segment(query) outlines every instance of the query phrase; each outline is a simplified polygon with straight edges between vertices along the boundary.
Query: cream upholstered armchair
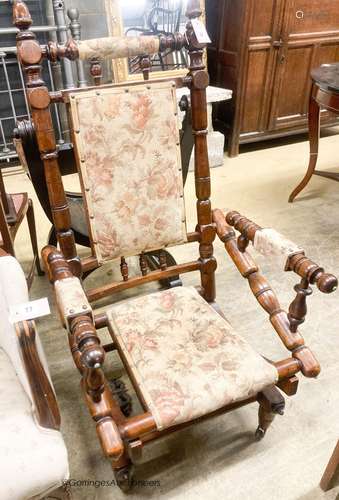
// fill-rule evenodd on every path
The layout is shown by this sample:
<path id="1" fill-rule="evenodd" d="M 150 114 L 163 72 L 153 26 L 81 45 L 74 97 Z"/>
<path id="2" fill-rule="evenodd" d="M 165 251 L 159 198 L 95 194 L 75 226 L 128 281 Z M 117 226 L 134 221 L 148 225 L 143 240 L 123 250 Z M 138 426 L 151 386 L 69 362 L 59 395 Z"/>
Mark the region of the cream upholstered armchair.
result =
<path id="1" fill-rule="evenodd" d="M 259 402 L 259 424 L 255 436 L 262 439 L 276 413 L 283 413 L 284 399 L 279 389 L 289 395 L 297 393 L 299 371 L 306 377 L 316 377 L 321 369 L 298 329 L 306 314 L 306 297 L 310 292 L 310 284 L 315 284 L 323 293 L 331 293 L 337 286 L 337 279 L 306 257 L 303 250 L 272 230 L 264 230 L 236 212 L 225 214 L 211 208 L 211 189 L 207 145 L 206 91 L 208 79 L 203 60 L 204 43 L 198 40 L 202 27 L 198 19 L 201 14 L 199 0 L 188 0 L 186 33 L 135 40 L 113 38 L 77 43 L 71 40 L 65 45 L 51 44 L 41 47 L 30 28 L 31 20 L 28 8 L 23 1 L 14 0 L 14 21 L 19 30 L 17 37 L 18 54 L 25 70 L 28 96 L 47 183 L 52 213 L 60 250 L 51 246 L 42 249 L 44 264 L 55 291 L 62 324 L 67 332 L 71 354 L 82 378 L 82 390 L 104 453 L 111 462 L 118 485 L 125 490 L 132 485 L 132 462 L 140 458 L 144 445 L 186 426 L 254 402 Z M 71 59 L 107 56 L 114 58 L 164 51 L 167 47 L 179 50 L 186 47 L 190 61 L 188 74 L 184 77 L 108 85 L 50 93 L 42 80 L 42 58 L 55 61 L 63 57 Z M 290 353 L 285 359 L 278 361 L 269 360 L 254 350 L 227 321 L 216 302 L 216 262 L 213 245 L 217 234 L 241 273 L 247 280 L 258 303 L 268 312 L 272 326 Z M 68 109 L 92 253 L 81 260 L 77 253 L 65 191 L 63 186 L 51 114 L 52 102 L 64 102 Z M 190 87 L 195 148 L 195 182 L 197 202 L 197 223 L 194 232 L 187 232 L 180 154 L 176 87 Z M 301 279 L 288 314 L 282 310 L 276 296 L 247 251 L 250 241 L 266 256 L 279 254 L 286 271 L 294 271 Z M 105 369 L 105 356 L 115 350 L 125 367 L 143 410 L 131 416 L 122 408 L 117 393 L 112 393 Z M 115 302 L 99 315 L 95 310 L 94 302 L 122 291 L 197 270 L 201 276 L 197 287 L 176 287 Z M 82 274 L 116 259 L 120 263 L 121 279 L 85 291 L 81 283 Z M 196 243 L 196 255 L 192 261 L 169 266 L 163 252 L 168 246 Z M 148 269 L 145 253 L 155 250 L 159 253 L 160 270 Z M 132 273 L 125 258 L 140 255 L 140 271 Z M 108 328 L 112 341 L 102 346 L 98 331 Z M 237 239 L 233 226 L 240 234 Z"/>
<path id="2" fill-rule="evenodd" d="M 4 500 L 21 500 L 33 498 L 41 498 L 51 491 L 61 487 L 69 475 L 67 451 L 60 430 L 60 416 L 46 361 L 38 334 L 32 321 L 25 321 L 12 325 L 9 320 L 9 307 L 29 301 L 24 273 L 16 259 L 0 250 L 0 312 L 1 316 L 0 329 L 0 439 L 1 467 L 0 498 Z"/>

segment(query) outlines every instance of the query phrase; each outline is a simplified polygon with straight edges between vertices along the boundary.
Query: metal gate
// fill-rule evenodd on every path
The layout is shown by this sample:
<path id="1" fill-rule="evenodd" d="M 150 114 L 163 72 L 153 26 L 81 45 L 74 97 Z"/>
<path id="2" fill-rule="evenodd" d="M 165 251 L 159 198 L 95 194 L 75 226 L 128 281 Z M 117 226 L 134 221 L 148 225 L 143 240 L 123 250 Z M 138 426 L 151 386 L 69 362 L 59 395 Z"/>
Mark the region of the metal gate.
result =
<path id="1" fill-rule="evenodd" d="M 10 26 L 12 15 L 12 0 L 0 0 L 0 130 L 0 162 L 14 162 L 18 159 L 12 139 L 13 130 L 17 120 L 30 118 L 30 114 L 25 89 L 23 72 L 16 56 L 15 36 L 17 32 L 16 28 Z M 80 33 L 79 14 L 77 9 L 69 9 L 68 13 L 70 20 L 69 27 L 66 23 L 63 0 L 52 0 L 55 24 L 51 25 L 47 24 L 47 16 L 42 7 L 43 2 L 38 0 L 25 0 L 28 4 L 35 23 L 31 28 L 42 43 L 46 43 L 51 39 L 57 39 L 63 43 L 67 38 L 68 28 L 75 39 L 80 39 Z M 75 86 L 75 80 L 82 86 L 86 85 L 82 67 L 65 60 L 63 66 L 59 63 L 52 64 L 48 61 L 43 62 L 43 78 L 51 92 L 64 87 L 70 88 Z M 53 105 L 53 119 L 58 143 L 63 144 L 67 139 L 67 123 L 60 114 L 58 104 Z"/>

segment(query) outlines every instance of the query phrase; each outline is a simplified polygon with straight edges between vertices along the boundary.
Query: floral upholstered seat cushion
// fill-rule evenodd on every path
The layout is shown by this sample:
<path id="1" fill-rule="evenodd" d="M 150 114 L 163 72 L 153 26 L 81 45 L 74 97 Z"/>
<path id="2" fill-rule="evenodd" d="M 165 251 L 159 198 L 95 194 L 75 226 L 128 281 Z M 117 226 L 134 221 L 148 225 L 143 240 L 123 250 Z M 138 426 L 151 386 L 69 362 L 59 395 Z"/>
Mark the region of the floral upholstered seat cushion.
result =
<path id="1" fill-rule="evenodd" d="M 198 293 L 193 287 L 179 287 L 170 290 L 162 291 L 117 303 L 108 312 L 114 337 L 125 360 L 129 366 L 149 410 L 153 414 L 159 430 L 191 420 L 214 411 L 226 405 L 249 398 L 268 386 L 276 383 L 278 376 L 276 368 L 260 356 L 243 338 L 236 334 L 231 325 L 216 312 Z"/>

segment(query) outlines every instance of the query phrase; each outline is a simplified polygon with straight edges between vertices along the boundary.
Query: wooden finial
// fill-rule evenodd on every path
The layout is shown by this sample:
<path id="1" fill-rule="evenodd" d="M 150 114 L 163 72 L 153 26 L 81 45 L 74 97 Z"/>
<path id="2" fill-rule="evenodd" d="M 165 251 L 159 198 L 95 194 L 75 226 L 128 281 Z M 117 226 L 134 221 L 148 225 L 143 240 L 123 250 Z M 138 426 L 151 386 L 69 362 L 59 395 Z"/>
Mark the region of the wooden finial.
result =
<path id="1" fill-rule="evenodd" d="M 21 0 L 14 0 L 13 3 L 13 24 L 20 30 L 28 30 L 32 23 L 32 19 L 28 8 L 26 4 Z"/>
<path id="2" fill-rule="evenodd" d="M 202 12 L 200 4 L 200 0 L 188 0 L 187 5 L 186 12 L 186 16 L 188 19 L 192 19 L 197 18 L 201 16 Z"/>

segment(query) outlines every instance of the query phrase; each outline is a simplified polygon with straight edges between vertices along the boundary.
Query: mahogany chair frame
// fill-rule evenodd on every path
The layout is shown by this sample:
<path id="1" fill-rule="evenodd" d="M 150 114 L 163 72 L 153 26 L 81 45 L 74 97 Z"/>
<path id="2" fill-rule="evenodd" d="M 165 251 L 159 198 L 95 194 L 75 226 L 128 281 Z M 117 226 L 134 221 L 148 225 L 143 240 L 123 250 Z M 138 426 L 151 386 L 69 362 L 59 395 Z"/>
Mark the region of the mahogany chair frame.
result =
<path id="1" fill-rule="evenodd" d="M 301 252 L 289 259 L 287 268 L 300 276 L 303 282 L 296 287 L 297 295 L 290 308 L 289 316 L 281 310 L 277 297 L 246 250 L 249 241 L 253 239 L 258 226 L 235 212 L 228 214 L 226 223 L 224 214 L 219 210 L 212 211 L 210 197 L 211 191 L 207 144 L 206 88 L 209 80 L 203 61 L 204 44 L 199 44 L 191 22 L 201 16 L 199 0 L 189 0 L 187 10 L 188 23 L 185 35 L 160 36 L 160 51 L 168 48 L 187 49 L 190 61 L 188 76 L 174 79 L 177 87 L 188 86 L 190 90 L 192 111 L 192 125 L 195 147 L 195 180 L 197 203 L 197 229 L 188 235 L 188 242 L 197 242 L 199 247 L 199 257 L 191 262 L 168 266 L 164 258 L 160 269 L 148 272 L 142 255 L 140 261 L 141 275 L 129 277 L 127 263 L 122 259 L 121 264 L 122 280 L 86 291 L 87 298 L 91 302 L 137 286 L 193 271 L 199 271 L 201 279 L 199 291 L 203 298 L 222 315 L 216 303 L 215 273 L 217 265 L 213 252 L 213 245 L 216 235 L 224 242 L 226 250 L 243 276 L 248 280 L 251 290 L 261 306 L 268 312 L 272 325 L 291 354 L 288 358 L 273 363 L 278 373 L 278 382 L 251 398 L 222 408 L 199 419 L 159 431 L 153 416 L 147 409 L 135 416 L 128 417 L 123 414 L 117 400 L 113 396 L 103 371 L 103 366 L 106 353 L 119 348 L 115 343 L 101 345 L 97 330 L 110 326 L 106 314 L 76 314 L 68 319 L 69 344 L 74 361 L 82 376 L 82 386 L 86 402 L 96 426 L 97 433 L 104 453 L 111 461 L 118 484 L 124 489 L 130 485 L 131 460 L 140 456 L 143 445 L 195 422 L 218 415 L 257 401 L 259 405 L 259 424 L 256 434 L 258 438 L 263 437 L 276 413 L 283 413 L 284 399 L 277 388 L 289 395 L 296 394 L 298 383 L 296 375 L 300 371 L 305 377 L 316 377 L 320 370 L 320 366 L 298 331 L 297 326 L 304 320 L 306 312 L 306 297 L 309 293 L 309 284 L 314 282 L 321 291 L 330 294 L 338 285 L 335 277 L 327 274 Z M 26 77 L 27 93 L 39 148 L 44 165 L 52 214 L 60 250 L 48 245 L 42 252 L 44 264 L 52 283 L 75 276 L 79 277 L 99 265 L 94 255 L 81 261 L 78 257 L 58 161 L 58 156 L 49 107 L 52 102 L 68 102 L 71 90 L 49 93 L 42 79 L 40 62 L 44 56 L 53 61 L 64 56 L 74 60 L 79 56 L 78 46 L 71 40 L 64 46 L 52 43 L 47 46 L 40 46 L 30 28 L 31 20 L 27 6 L 20 0 L 15 0 L 14 5 L 14 24 L 19 30 L 17 37 L 18 54 Z M 136 380 L 128 373 L 142 405 L 142 398 Z M 232 225 L 242 233 L 237 242 Z M 141 85 L 136 81 L 129 85 Z"/>

